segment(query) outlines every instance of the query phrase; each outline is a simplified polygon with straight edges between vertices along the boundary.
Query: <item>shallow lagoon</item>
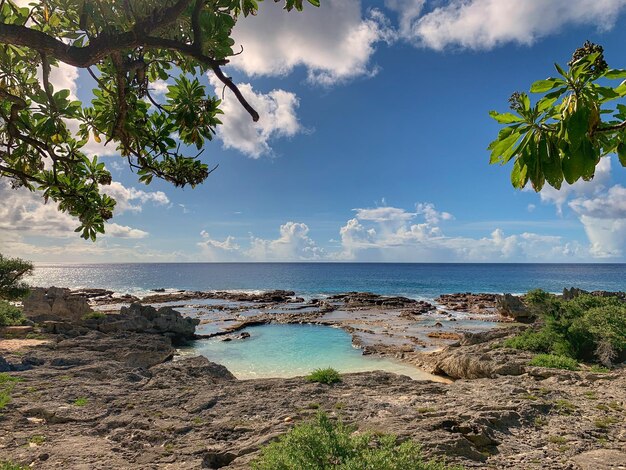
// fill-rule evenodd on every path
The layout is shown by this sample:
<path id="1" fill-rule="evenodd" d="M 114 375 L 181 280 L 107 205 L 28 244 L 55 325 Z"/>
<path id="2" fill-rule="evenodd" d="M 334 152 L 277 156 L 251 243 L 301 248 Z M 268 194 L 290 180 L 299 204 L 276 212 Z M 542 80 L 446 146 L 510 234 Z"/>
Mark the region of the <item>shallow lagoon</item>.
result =
<path id="1" fill-rule="evenodd" d="M 187 347 L 180 351 L 185 355 L 192 354 L 203 355 L 212 361 L 224 365 L 239 379 L 304 376 L 317 368 L 332 367 L 342 373 L 381 370 L 406 375 L 417 380 L 443 380 L 414 367 L 382 358 L 371 356 L 364 356 L 360 350 L 352 346 L 350 335 L 341 329 L 316 325 L 271 324 L 245 329 L 251 336 L 245 340 L 222 341 L 219 337 L 195 342 L 193 346 Z"/>

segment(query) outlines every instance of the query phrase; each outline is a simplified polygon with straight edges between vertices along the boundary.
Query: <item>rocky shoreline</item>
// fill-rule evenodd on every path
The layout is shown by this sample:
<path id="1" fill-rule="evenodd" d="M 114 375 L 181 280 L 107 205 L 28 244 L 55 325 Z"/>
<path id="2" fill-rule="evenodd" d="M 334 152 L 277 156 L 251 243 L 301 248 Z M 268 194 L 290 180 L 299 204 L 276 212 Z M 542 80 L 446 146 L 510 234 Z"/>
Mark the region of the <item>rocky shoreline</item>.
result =
<path id="1" fill-rule="evenodd" d="M 441 343 L 438 351 L 426 350 L 410 339 L 401 344 L 395 340 L 412 335 L 406 328 L 434 311 L 428 303 L 407 299 L 355 293 L 306 303 L 289 293 L 221 299 L 229 302 L 214 311 L 234 318 L 230 325 L 240 325 L 228 333 L 243 331 L 242 322 L 318 322 L 353 329 L 353 338 L 362 338 L 365 352 L 401 357 L 404 361 L 456 380 L 449 384 L 421 381 L 385 372 L 344 374 L 342 382 L 333 386 L 311 383 L 302 378 L 238 380 L 225 368 L 202 357 L 187 357 L 174 361 L 175 343 L 193 338 L 193 329 L 203 326 L 200 318 L 183 317 L 170 307 L 133 306 L 116 315 L 82 314 L 81 320 L 47 319 L 37 334 L 41 344 L 8 350 L 0 339 L 0 370 L 19 380 L 12 387 L 11 400 L 0 413 L 0 458 L 41 469 L 140 469 L 247 468 L 261 446 L 322 409 L 332 416 L 357 424 L 360 429 L 386 432 L 421 442 L 428 456 L 440 456 L 469 468 L 506 468 L 605 469 L 626 467 L 626 413 L 626 372 L 622 366 L 606 374 L 585 370 L 574 372 L 528 366 L 528 354 L 502 347 L 502 340 L 523 326 L 464 332 Z M 84 303 L 69 301 L 65 291 L 55 310 L 59 314 L 62 300 L 75 317 Z M 198 300 L 181 292 L 175 297 L 152 299 L 155 304 Z M 38 313 L 52 316 L 57 299 L 43 297 L 50 309 Z M 494 309 L 484 297 L 470 303 L 480 309 Z M 238 319 L 235 311 L 248 313 L 250 304 L 263 310 Z M 377 347 L 365 331 L 389 341 Z M 449 312 L 434 304 L 436 320 Z M 110 307 L 120 301 L 95 302 L 91 305 Z M 433 326 L 431 331 L 445 333 L 447 328 Z M 474 311 L 471 315 L 495 315 Z"/>

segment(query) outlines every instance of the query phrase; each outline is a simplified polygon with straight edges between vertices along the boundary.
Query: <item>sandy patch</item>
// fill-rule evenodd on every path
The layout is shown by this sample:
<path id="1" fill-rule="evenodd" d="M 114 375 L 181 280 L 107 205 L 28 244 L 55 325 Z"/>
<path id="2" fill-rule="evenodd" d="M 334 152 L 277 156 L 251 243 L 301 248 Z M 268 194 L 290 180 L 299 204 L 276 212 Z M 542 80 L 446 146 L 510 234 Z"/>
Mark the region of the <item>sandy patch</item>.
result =
<path id="1" fill-rule="evenodd" d="M 19 350 L 25 348 L 41 345 L 49 342 L 48 340 L 32 339 L 4 339 L 0 341 L 0 351 L 8 351 L 10 352 Z"/>

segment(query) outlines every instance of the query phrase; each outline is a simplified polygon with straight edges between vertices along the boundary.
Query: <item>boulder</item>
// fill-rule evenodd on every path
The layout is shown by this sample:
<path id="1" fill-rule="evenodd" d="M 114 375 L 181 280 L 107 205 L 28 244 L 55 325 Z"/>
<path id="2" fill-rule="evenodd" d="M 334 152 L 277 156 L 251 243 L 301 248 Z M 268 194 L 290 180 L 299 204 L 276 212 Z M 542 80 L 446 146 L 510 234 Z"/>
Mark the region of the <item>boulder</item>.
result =
<path id="1" fill-rule="evenodd" d="M 32 288 L 30 293 L 23 303 L 23 313 L 27 318 L 38 322 L 50 320 L 55 321 L 63 321 L 78 322 L 88 313 L 93 312 L 85 295 L 72 293 L 69 289 L 63 288 L 51 287 L 49 288 Z"/>
<path id="2" fill-rule="evenodd" d="M 526 323 L 533 321 L 534 316 L 520 299 L 519 297 L 504 293 L 506 294 L 496 296 L 496 312 L 501 315 L 512 319 L 519 322 Z"/>
<path id="3" fill-rule="evenodd" d="M 183 317 L 181 313 L 169 307 L 156 308 L 133 302 L 129 307 L 122 307 L 119 315 L 108 315 L 103 319 L 95 319 L 88 323 L 93 322 L 96 329 L 105 333 L 120 332 L 124 331 L 141 333 L 160 334 L 169 337 L 176 345 L 195 338 L 195 327 L 200 323 L 199 319 Z"/>

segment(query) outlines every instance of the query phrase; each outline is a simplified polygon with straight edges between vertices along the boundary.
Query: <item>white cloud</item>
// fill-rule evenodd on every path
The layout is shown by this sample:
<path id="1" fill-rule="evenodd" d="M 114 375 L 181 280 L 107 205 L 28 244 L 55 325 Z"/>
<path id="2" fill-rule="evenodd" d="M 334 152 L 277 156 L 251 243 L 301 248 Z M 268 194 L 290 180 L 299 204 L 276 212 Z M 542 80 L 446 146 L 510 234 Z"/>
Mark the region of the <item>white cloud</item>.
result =
<path id="1" fill-rule="evenodd" d="M 73 231 L 80 224 L 77 220 L 66 213 L 58 211 L 58 205 L 52 202 L 44 203 L 40 193 L 33 193 L 24 188 L 12 189 L 7 181 L 0 181 L 0 227 L 0 234 L 11 232 L 32 236 L 40 236 L 50 238 L 75 238 L 79 235 Z M 144 231 L 110 222 L 105 225 L 106 234 L 102 237 L 123 238 L 143 238 L 149 235 Z"/>
<path id="2" fill-rule="evenodd" d="M 273 153 L 270 143 L 272 139 L 279 137 L 291 137 L 302 131 L 302 127 L 299 122 L 296 113 L 299 102 L 297 96 L 293 93 L 278 89 L 273 90 L 266 94 L 256 92 L 250 83 L 243 83 L 237 85 L 245 98 L 260 115 L 259 121 L 255 123 L 247 112 L 228 89 L 225 93 L 221 108 L 224 113 L 220 118 L 222 125 L 217 127 L 217 135 L 222 141 L 225 148 L 233 148 L 253 158 L 258 158 L 264 155 L 269 155 Z M 210 75 L 210 80 L 218 96 L 222 95 L 223 85 L 215 76 Z"/>
<path id="3" fill-rule="evenodd" d="M 559 237 L 541 235 L 527 232 L 506 236 L 501 229 L 494 229 L 490 236 L 478 239 L 466 237 L 451 237 L 444 235 L 440 226 L 440 222 L 454 219 L 450 213 L 437 211 L 433 203 L 418 203 L 415 213 L 392 207 L 369 209 L 358 209 L 355 218 L 351 219 L 340 229 L 341 243 L 341 251 L 330 255 L 336 259 L 362 261 L 399 261 L 403 262 L 452 261 L 514 261 L 565 260 L 584 256 L 584 249 L 578 243 L 566 243 Z M 419 217 L 424 220 L 413 220 Z"/>
<path id="4" fill-rule="evenodd" d="M 214 262 L 221 261 L 233 261 L 240 260 L 241 256 L 240 251 L 240 247 L 236 242 L 234 236 L 229 236 L 223 241 L 211 239 L 209 233 L 203 230 L 201 233 L 203 240 L 197 244 L 205 260 Z"/>
<path id="5" fill-rule="evenodd" d="M 611 28 L 626 5 L 626 0 L 451 0 L 419 17 L 420 0 L 395 0 L 392 5 L 400 10 L 400 29 L 405 38 L 417 44 L 439 50 L 452 46 L 474 49 L 487 49 L 509 42 L 524 44 L 531 44 L 539 38 L 552 34 L 566 27 L 583 24 L 597 26 L 601 31 Z"/>
<path id="6" fill-rule="evenodd" d="M 579 214 L 601 219 L 626 219 L 626 188 L 620 185 L 613 185 L 606 193 L 590 198 L 578 198 L 571 201 L 569 205 L 575 212 Z"/>
<path id="7" fill-rule="evenodd" d="M 77 81 L 79 77 L 79 72 L 77 68 L 59 61 L 58 66 L 51 66 L 49 79 L 55 93 L 61 90 L 66 89 L 70 90 L 70 95 L 69 99 L 73 100 L 77 100 Z M 43 83 L 43 75 L 42 68 L 38 67 L 37 76 L 40 82 Z"/>
<path id="8" fill-rule="evenodd" d="M 383 222 L 403 222 L 412 219 L 415 215 L 415 213 L 411 213 L 399 208 L 386 206 L 384 207 L 355 209 L 357 219 L 362 220 L 382 223 Z"/>
<path id="9" fill-rule="evenodd" d="M 615 185 L 605 192 L 591 197 L 580 197 L 569 202 L 569 206 L 579 217 L 591 244 L 591 252 L 595 257 L 604 258 L 622 257 L 626 250 L 626 188 L 620 185 Z"/>
<path id="10" fill-rule="evenodd" d="M 561 215 L 563 206 L 570 197 L 576 196 L 580 197 L 585 196 L 589 196 L 600 193 L 605 190 L 606 186 L 610 180 L 611 174 L 611 160 L 609 156 L 601 159 L 596 168 L 593 180 L 589 181 L 580 180 L 571 185 L 564 181 L 560 191 L 546 184 L 539 194 L 542 202 L 554 204 Z M 525 191 L 533 191 L 528 186 Z"/>
<path id="11" fill-rule="evenodd" d="M 113 182 L 109 185 L 105 186 L 101 186 L 100 190 L 113 198 L 117 201 L 115 208 L 115 214 L 121 214 L 125 212 L 130 212 L 137 213 L 142 211 L 143 205 L 149 202 L 159 206 L 166 206 L 170 204 L 169 199 L 165 193 L 161 191 L 152 192 L 148 192 L 132 187 L 128 188 L 118 182 Z"/>
<path id="12" fill-rule="evenodd" d="M 280 235 L 279 239 L 269 240 L 253 237 L 252 236 L 250 249 L 245 254 L 251 258 L 259 261 L 272 260 L 276 261 L 303 260 L 316 260 L 321 258 L 325 252 L 308 236 L 309 228 L 305 223 L 288 222 L 280 227 Z"/>
<path id="13" fill-rule="evenodd" d="M 372 74 L 375 70 L 368 66 L 377 41 L 390 41 L 392 34 L 386 20 L 379 10 L 371 10 L 364 19 L 360 0 L 326 0 L 320 9 L 307 5 L 305 13 L 287 12 L 274 2 L 260 3 L 258 16 L 240 19 L 234 29 L 233 36 L 236 42 L 235 50 L 242 45 L 243 53 L 232 58 L 232 65 L 251 76 L 264 75 L 286 75 L 298 66 L 304 66 L 308 73 L 308 80 L 312 83 L 328 85 L 363 75 Z"/>
<path id="14" fill-rule="evenodd" d="M 278 239 L 266 239 L 250 236 L 248 246 L 243 247 L 238 244 L 233 236 L 227 236 L 223 241 L 210 238 L 209 234 L 204 229 L 201 233 L 203 240 L 197 244 L 204 258 L 210 261 L 286 261 L 319 260 L 325 256 L 324 250 L 318 246 L 309 236 L 309 227 L 305 224 L 290 221 L 280 226 Z"/>
<path id="15" fill-rule="evenodd" d="M 423 10 L 426 0 L 385 0 L 385 5 L 390 9 L 398 13 L 399 25 L 399 34 L 405 38 L 409 38 L 414 34 L 413 31 L 414 23 L 420 16 Z"/>

